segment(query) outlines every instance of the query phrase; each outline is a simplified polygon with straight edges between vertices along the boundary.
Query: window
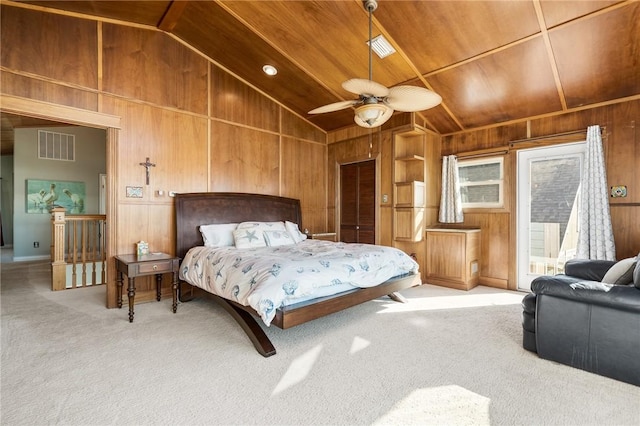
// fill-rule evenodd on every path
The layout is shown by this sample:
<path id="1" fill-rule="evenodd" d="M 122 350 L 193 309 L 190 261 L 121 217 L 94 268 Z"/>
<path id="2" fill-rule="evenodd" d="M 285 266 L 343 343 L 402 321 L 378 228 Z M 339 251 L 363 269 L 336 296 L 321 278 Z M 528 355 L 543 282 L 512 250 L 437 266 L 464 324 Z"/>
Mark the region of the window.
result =
<path id="1" fill-rule="evenodd" d="M 458 166 L 459 178 L 463 208 L 496 208 L 503 207 L 503 188 L 504 176 L 503 157 L 494 157 L 472 160 L 458 160 Z"/>

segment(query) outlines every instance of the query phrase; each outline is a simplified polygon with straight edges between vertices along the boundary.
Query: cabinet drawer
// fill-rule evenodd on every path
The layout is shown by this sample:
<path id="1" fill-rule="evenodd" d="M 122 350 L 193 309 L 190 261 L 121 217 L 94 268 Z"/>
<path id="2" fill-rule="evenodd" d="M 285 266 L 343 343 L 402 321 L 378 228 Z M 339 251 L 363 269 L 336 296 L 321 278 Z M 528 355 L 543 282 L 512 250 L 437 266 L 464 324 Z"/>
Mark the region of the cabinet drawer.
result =
<path id="1" fill-rule="evenodd" d="M 164 260 L 166 261 L 148 262 L 142 263 L 138 265 L 138 274 L 160 273 L 171 272 L 173 271 L 172 266 L 172 260 Z"/>

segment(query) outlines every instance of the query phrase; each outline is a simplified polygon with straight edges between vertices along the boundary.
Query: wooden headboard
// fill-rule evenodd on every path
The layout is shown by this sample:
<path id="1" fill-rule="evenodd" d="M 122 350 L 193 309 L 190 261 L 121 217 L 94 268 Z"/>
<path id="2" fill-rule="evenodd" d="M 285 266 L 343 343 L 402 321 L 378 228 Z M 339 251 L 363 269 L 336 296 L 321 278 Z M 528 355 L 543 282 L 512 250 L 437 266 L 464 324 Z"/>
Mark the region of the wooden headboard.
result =
<path id="1" fill-rule="evenodd" d="M 302 218 L 299 200 L 290 198 L 269 195 L 242 193 L 218 192 L 211 192 L 207 193 L 180 193 L 175 195 L 176 236 L 176 256 L 183 258 L 191 247 L 203 245 L 203 240 L 199 230 L 199 225 L 229 223 L 238 223 L 246 221 L 290 221 L 301 225 Z"/>

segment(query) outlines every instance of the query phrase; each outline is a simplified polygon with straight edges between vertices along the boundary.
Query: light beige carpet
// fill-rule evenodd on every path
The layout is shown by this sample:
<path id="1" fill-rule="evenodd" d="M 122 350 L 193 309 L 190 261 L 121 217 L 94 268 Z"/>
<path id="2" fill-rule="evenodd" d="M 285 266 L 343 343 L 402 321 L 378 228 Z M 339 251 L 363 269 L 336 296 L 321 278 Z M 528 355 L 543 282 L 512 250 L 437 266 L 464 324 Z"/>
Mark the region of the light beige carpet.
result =
<path id="1" fill-rule="evenodd" d="M 505 425 L 640 425 L 640 388 L 541 359 L 521 348 L 520 301 L 524 294 L 479 287 L 468 293 L 427 285 L 402 292 L 410 301 L 404 305 L 383 298 L 289 330 L 267 330 L 279 354 L 266 359 L 259 355 L 236 323 L 216 303 L 200 299 L 181 304 L 174 316 L 170 300 L 137 305 L 134 324 L 127 321 L 127 310 L 106 310 L 104 286 L 56 292 L 48 291 L 48 264 L 1 264 L 2 348 L 0 425 L 213 425 L 217 424 L 360 425 L 372 424 Z"/>

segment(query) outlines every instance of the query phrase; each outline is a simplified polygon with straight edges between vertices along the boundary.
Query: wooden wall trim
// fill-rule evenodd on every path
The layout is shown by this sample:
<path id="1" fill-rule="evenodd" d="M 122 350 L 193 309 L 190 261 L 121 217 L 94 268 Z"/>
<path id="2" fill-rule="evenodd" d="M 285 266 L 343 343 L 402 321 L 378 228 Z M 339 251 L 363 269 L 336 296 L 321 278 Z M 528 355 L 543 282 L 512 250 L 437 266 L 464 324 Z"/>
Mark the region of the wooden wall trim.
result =
<path id="1" fill-rule="evenodd" d="M 118 195 L 117 161 L 119 130 L 115 128 L 107 128 L 106 159 L 107 184 L 106 205 L 106 253 L 107 265 L 106 304 L 107 308 L 116 308 L 118 295 L 115 263 L 111 259 L 117 254 L 116 252 L 118 237 L 118 213 Z"/>
<path id="2" fill-rule="evenodd" d="M 72 124 L 95 128 L 112 128 L 121 129 L 120 117 L 93 111 L 87 110 L 25 98 L 3 94 L 0 98 L 0 110 L 5 112 L 67 123 Z"/>
<path id="3" fill-rule="evenodd" d="M 117 19 L 107 17 L 91 15 L 87 15 L 82 13 L 52 8 L 44 6 L 25 3 L 8 0 L 2 0 L 2 4 L 9 6 L 47 13 L 66 16 L 80 19 L 128 26 L 137 28 L 154 30 L 159 31 L 156 27 L 145 24 L 119 20 Z"/>
<path id="4" fill-rule="evenodd" d="M 586 105 L 574 108 L 570 108 L 565 111 L 561 111 L 532 116 L 522 119 L 511 120 L 463 130 L 440 135 L 444 137 L 465 134 L 467 133 L 507 126 L 513 124 L 523 123 L 529 121 L 538 120 L 536 119 L 555 117 L 565 115 L 576 112 L 588 110 L 595 110 L 596 108 L 640 100 L 640 94 L 604 102 Z"/>

